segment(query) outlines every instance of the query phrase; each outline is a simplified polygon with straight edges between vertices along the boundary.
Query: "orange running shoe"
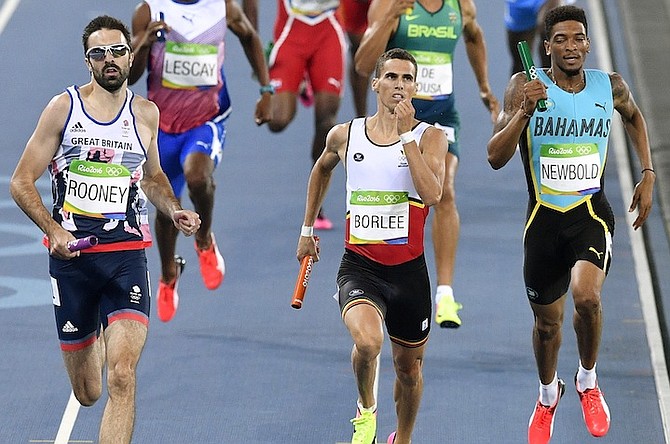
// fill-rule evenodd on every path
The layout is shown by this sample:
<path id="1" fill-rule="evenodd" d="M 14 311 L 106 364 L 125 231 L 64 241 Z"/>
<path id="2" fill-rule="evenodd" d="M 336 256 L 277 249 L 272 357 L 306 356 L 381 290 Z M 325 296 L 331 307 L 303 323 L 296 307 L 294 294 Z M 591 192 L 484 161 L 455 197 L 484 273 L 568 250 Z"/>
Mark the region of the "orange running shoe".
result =
<path id="1" fill-rule="evenodd" d="M 212 290 L 218 288 L 224 279 L 225 269 L 225 263 L 223 258 L 218 249 L 213 232 L 211 235 L 211 244 L 209 248 L 205 250 L 200 250 L 196 243 L 195 248 L 198 256 L 201 274 L 205 285 L 207 289 Z"/>
<path id="2" fill-rule="evenodd" d="M 178 280 L 185 266 L 186 262 L 181 256 L 175 255 L 174 259 L 176 266 L 177 273 L 175 279 L 169 283 L 165 283 L 161 278 L 159 281 L 159 285 L 157 295 L 157 314 L 160 320 L 164 322 L 170 321 L 174 316 L 178 307 L 179 297 L 177 292 Z"/>
<path id="3" fill-rule="evenodd" d="M 577 391 L 579 396 L 582 409 L 583 417 L 586 426 L 589 432 L 595 437 L 604 437 L 608 432 L 610 424 L 610 412 L 607 404 L 601 391 L 596 382 L 596 387 L 592 389 L 587 389 L 583 392 Z"/>
<path id="4" fill-rule="evenodd" d="M 549 444 L 553 432 L 553 428 L 556 408 L 565 390 L 565 383 L 560 379 L 558 379 L 558 397 L 556 403 L 552 406 L 545 406 L 538 401 L 537 402 L 533 413 L 530 419 L 528 429 L 528 440 L 529 444 Z"/>

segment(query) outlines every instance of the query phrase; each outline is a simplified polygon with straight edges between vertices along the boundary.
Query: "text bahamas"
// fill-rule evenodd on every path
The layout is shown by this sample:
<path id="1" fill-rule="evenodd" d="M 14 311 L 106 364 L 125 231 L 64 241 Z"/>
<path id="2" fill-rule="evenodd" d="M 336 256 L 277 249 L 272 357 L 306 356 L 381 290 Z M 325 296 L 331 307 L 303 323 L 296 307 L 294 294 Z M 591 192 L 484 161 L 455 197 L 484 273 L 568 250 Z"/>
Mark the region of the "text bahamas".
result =
<path id="1" fill-rule="evenodd" d="M 550 117 L 536 116 L 534 123 L 534 129 L 533 136 L 549 136 L 572 137 L 580 137 L 584 136 L 595 137 L 608 137 L 611 124 L 611 119 L 597 119 L 593 118 L 589 119 L 571 119 L 563 117 L 554 118 Z"/>

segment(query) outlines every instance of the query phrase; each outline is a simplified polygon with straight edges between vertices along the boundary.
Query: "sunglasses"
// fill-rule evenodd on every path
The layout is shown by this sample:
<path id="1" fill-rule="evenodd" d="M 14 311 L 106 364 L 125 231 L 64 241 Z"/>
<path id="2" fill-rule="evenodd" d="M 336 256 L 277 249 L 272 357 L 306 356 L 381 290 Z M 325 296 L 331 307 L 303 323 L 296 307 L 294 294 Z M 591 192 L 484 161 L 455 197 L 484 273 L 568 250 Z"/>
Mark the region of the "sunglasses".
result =
<path id="1" fill-rule="evenodd" d="M 86 51 L 85 56 L 95 61 L 103 61 L 105 58 L 108 52 L 111 53 L 112 57 L 116 58 L 125 56 L 130 50 L 129 46 L 126 44 L 121 43 L 117 44 L 102 46 L 91 47 Z"/>

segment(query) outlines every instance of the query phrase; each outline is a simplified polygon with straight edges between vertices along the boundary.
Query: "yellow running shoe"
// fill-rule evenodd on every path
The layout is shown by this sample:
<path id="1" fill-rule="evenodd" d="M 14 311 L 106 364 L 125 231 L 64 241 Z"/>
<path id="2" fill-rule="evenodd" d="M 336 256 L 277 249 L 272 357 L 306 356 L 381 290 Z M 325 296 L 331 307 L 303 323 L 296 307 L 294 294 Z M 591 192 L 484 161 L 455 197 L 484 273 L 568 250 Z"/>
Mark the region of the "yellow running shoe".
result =
<path id="1" fill-rule="evenodd" d="M 442 297 L 436 305 L 436 310 L 435 321 L 442 328 L 459 328 L 462 322 L 457 313 L 463 307 L 461 303 L 455 301 L 451 298 L 446 297 Z"/>
<path id="2" fill-rule="evenodd" d="M 354 427 L 354 431 L 352 437 L 351 444 L 375 444 L 376 440 L 376 412 L 366 412 L 360 413 L 357 409 L 357 417 L 351 420 Z"/>

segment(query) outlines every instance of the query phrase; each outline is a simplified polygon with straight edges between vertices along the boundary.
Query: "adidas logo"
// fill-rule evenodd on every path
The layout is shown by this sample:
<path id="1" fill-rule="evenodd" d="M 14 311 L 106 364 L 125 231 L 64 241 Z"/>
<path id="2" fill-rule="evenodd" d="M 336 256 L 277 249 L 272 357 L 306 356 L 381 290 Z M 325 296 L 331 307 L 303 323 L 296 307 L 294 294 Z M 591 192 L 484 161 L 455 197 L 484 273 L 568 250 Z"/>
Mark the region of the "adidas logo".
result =
<path id="1" fill-rule="evenodd" d="M 78 328 L 76 327 L 68 320 L 62 328 L 62 332 L 67 333 L 73 333 L 78 331 Z"/>
<path id="2" fill-rule="evenodd" d="M 76 122 L 70 129 L 70 131 L 75 132 L 86 132 L 86 130 L 81 123 L 82 122 Z"/>

